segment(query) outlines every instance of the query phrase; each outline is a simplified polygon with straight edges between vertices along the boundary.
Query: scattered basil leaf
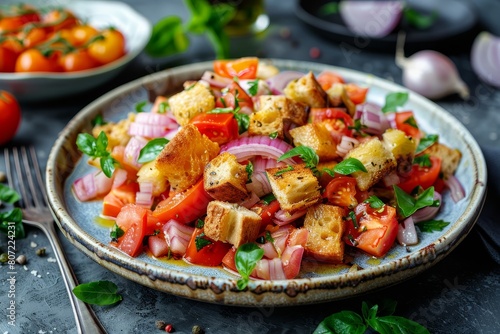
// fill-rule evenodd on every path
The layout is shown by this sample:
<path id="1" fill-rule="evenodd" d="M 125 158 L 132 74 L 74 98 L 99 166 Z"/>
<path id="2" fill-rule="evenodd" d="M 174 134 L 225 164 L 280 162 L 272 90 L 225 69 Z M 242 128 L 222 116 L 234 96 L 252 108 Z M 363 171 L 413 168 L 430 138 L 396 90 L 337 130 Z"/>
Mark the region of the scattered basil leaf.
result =
<path id="1" fill-rule="evenodd" d="M 275 176 L 279 176 L 287 172 L 292 171 L 294 170 L 293 166 L 288 166 L 282 169 L 277 171 L 274 175 Z"/>
<path id="2" fill-rule="evenodd" d="M 204 226 L 204 221 L 202 219 L 198 219 L 196 222 L 195 227 L 199 229 L 203 228 Z"/>
<path id="3" fill-rule="evenodd" d="M 297 146 L 280 156 L 277 160 L 279 162 L 292 157 L 299 156 L 304 162 L 308 168 L 316 167 L 316 166 L 319 162 L 319 158 L 315 151 L 311 148 L 307 146 Z"/>
<path id="4" fill-rule="evenodd" d="M 6 185 L 0 183 L 0 202 L 5 202 L 11 204 L 13 204 L 20 200 L 20 196 L 18 192 Z"/>
<path id="5" fill-rule="evenodd" d="M 165 138 L 156 138 L 151 140 L 140 150 L 140 152 L 137 161 L 139 163 L 144 163 L 152 161 L 155 159 L 169 142 L 169 140 Z"/>
<path id="6" fill-rule="evenodd" d="M 415 116 L 411 116 L 409 117 L 402 123 L 407 124 L 416 129 L 419 129 L 418 125 L 414 117 Z"/>
<path id="7" fill-rule="evenodd" d="M 107 150 L 108 140 L 106 135 L 102 130 L 96 139 L 91 135 L 87 133 L 82 133 L 78 134 L 76 142 L 78 149 L 90 157 L 95 159 L 100 157 L 100 164 L 101 168 L 105 175 L 109 178 L 113 173 L 115 169 L 115 165 L 117 162 L 110 154 Z"/>
<path id="8" fill-rule="evenodd" d="M 158 113 L 161 114 L 165 114 L 168 110 L 169 106 L 168 102 L 161 102 L 158 106 Z"/>
<path id="9" fill-rule="evenodd" d="M 124 235 L 124 230 L 122 229 L 115 223 L 111 229 L 110 232 L 110 237 L 112 241 L 116 241 L 121 237 Z"/>
<path id="10" fill-rule="evenodd" d="M 248 179 L 246 183 L 250 183 L 252 182 L 252 178 L 251 180 L 254 171 L 254 167 L 251 161 L 246 165 L 245 169 L 247 173 L 248 177 Z"/>
<path id="11" fill-rule="evenodd" d="M 109 155 L 100 158 L 100 166 L 104 174 L 110 179 L 113 174 L 115 169 L 115 165 L 116 161 L 114 158 Z"/>
<path id="12" fill-rule="evenodd" d="M 351 311 L 340 311 L 342 312 L 335 313 L 329 316 L 322 321 L 314 331 L 313 334 L 331 334 L 335 333 L 350 334 L 363 334 L 367 330 L 367 326 L 365 325 L 361 316 L 355 312 Z"/>
<path id="13" fill-rule="evenodd" d="M 276 199 L 276 198 L 273 193 L 271 193 L 267 195 L 262 198 L 261 200 L 265 205 L 269 205 L 270 203 Z"/>
<path id="14" fill-rule="evenodd" d="M 74 295 L 79 299 L 86 303 L 101 306 L 114 304 L 122 300 L 122 296 L 117 293 L 118 287 L 113 282 L 107 281 L 98 281 L 77 285 L 73 290 Z"/>
<path id="15" fill-rule="evenodd" d="M 272 139 L 276 139 L 278 137 L 278 133 L 277 131 L 272 133 L 268 136 Z"/>
<path id="16" fill-rule="evenodd" d="M 354 158 L 347 158 L 336 165 L 333 169 L 334 172 L 340 174 L 344 175 L 348 175 L 355 172 L 361 171 L 366 173 L 367 171 L 364 165 L 358 159 Z"/>
<path id="17" fill-rule="evenodd" d="M 393 187 L 399 211 L 403 218 L 407 218 L 418 210 L 425 207 L 434 205 L 434 187 L 432 186 L 427 189 L 415 198 L 404 191 L 400 188 L 395 185 Z"/>
<path id="18" fill-rule="evenodd" d="M 430 135 L 428 135 L 421 139 L 418 145 L 415 153 L 418 154 L 422 152 L 426 149 L 431 146 L 435 143 L 438 142 L 439 136 L 440 135 L 432 134 Z"/>
<path id="19" fill-rule="evenodd" d="M 98 114 L 91 122 L 91 123 L 93 127 L 97 126 L 101 126 L 106 124 L 108 123 L 104 121 L 102 114 Z"/>
<path id="20" fill-rule="evenodd" d="M 141 113 L 144 112 L 144 107 L 149 103 L 146 101 L 141 101 L 135 104 L 135 110 L 137 113 Z"/>
<path id="21" fill-rule="evenodd" d="M 368 203 L 369 203 L 371 208 L 376 209 L 380 209 L 386 204 L 376 196 L 375 195 L 371 195 L 371 196 L 363 202 Z"/>
<path id="22" fill-rule="evenodd" d="M 264 250 L 259 247 L 254 243 L 248 243 L 240 246 L 237 250 L 235 256 L 235 262 L 236 268 L 241 276 L 241 278 L 237 282 L 237 286 L 239 290 L 245 289 L 250 279 L 250 275 L 255 268 L 258 261 L 261 260 L 264 254 Z"/>
<path id="23" fill-rule="evenodd" d="M 4 233 L 10 237 L 13 228 L 8 226 L 12 226 L 12 222 L 14 225 L 14 238 L 19 238 L 20 239 L 25 237 L 25 233 L 24 226 L 22 222 L 22 212 L 20 208 L 15 208 L 4 212 L 0 212 L 0 232 Z"/>
<path id="24" fill-rule="evenodd" d="M 403 334 L 407 333 L 418 334 L 429 334 L 430 332 L 424 327 L 418 323 L 409 319 L 403 317 L 397 316 L 385 316 L 381 317 L 375 317 L 370 321 L 370 325 L 373 329 L 382 334 Z"/>
<path id="25" fill-rule="evenodd" d="M 205 247 L 213 243 L 211 240 L 207 239 L 204 233 L 201 233 L 201 234 L 195 237 L 195 245 L 198 252 Z"/>
<path id="26" fill-rule="evenodd" d="M 334 168 L 324 168 L 320 171 L 323 172 L 325 172 L 332 177 L 335 177 L 335 173 L 333 169 Z"/>
<path id="27" fill-rule="evenodd" d="M 154 57 L 161 57 L 184 52 L 188 49 L 190 43 L 187 35 L 182 25 L 182 20 L 178 17 L 173 16 L 169 17 L 166 17 L 157 22 L 153 27 L 151 36 L 145 49 L 148 54 Z"/>
<path id="28" fill-rule="evenodd" d="M 96 139 L 91 135 L 87 133 L 79 133 L 77 137 L 76 143 L 79 150 L 83 153 L 91 157 L 95 157 L 96 143 Z"/>
<path id="29" fill-rule="evenodd" d="M 413 162 L 417 164 L 422 167 L 432 167 L 432 162 L 431 162 L 429 154 L 423 154 L 425 155 L 417 156 L 415 157 Z"/>
<path id="30" fill-rule="evenodd" d="M 385 104 L 381 109 L 384 113 L 393 111 L 397 111 L 397 108 L 404 105 L 407 101 L 409 96 L 408 92 L 395 92 L 393 93 L 387 94 L 385 100 Z"/>
<path id="31" fill-rule="evenodd" d="M 438 13 L 435 11 L 428 15 L 423 14 L 419 12 L 412 8 L 406 7 L 403 11 L 403 17 L 409 24 L 415 28 L 422 30 L 426 29 L 430 27 L 434 24 L 438 17 Z"/>
<path id="32" fill-rule="evenodd" d="M 348 129 L 354 130 L 354 132 L 362 136 L 367 136 L 367 134 L 363 133 L 362 130 L 366 128 L 367 128 L 367 126 L 361 123 L 361 119 L 359 118 L 354 120 L 354 125 L 352 126 L 348 126 Z"/>
<path id="33" fill-rule="evenodd" d="M 242 113 L 236 112 L 235 111 L 234 116 L 238 124 L 239 132 L 239 134 L 241 134 L 247 131 L 250 123 L 250 119 L 249 115 Z"/>
<path id="34" fill-rule="evenodd" d="M 259 86 L 259 79 L 255 79 L 257 80 L 249 81 L 248 84 L 248 91 L 251 96 L 256 96 L 258 92 Z"/>
<path id="35" fill-rule="evenodd" d="M 419 222 L 415 224 L 419 229 L 422 232 L 431 232 L 442 231 L 445 227 L 449 225 L 451 223 L 441 220 L 427 220 L 429 221 L 425 221 Z"/>

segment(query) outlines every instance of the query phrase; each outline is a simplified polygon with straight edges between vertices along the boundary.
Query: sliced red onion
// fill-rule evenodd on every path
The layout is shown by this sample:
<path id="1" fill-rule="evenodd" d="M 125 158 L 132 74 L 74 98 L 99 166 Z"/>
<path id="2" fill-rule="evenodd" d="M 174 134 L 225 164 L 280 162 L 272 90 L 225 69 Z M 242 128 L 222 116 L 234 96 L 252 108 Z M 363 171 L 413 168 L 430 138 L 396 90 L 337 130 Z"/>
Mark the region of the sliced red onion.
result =
<path id="1" fill-rule="evenodd" d="M 231 84 L 232 83 L 232 79 L 224 77 L 221 76 L 211 71 L 205 71 L 201 79 L 209 83 L 210 86 L 214 88 L 220 88 L 218 89 L 224 88 Z"/>
<path id="2" fill-rule="evenodd" d="M 260 156 L 277 159 L 286 152 L 293 148 L 293 147 L 284 141 L 277 138 L 276 139 L 272 139 L 267 136 L 252 136 L 250 137 L 245 137 L 234 140 L 221 147 L 221 153 L 228 152 L 236 156 L 239 162 L 240 161 L 246 160 L 255 156 Z M 290 165 L 295 165 L 296 163 L 293 159 L 289 158 L 283 161 Z"/>
<path id="3" fill-rule="evenodd" d="M 278 166 L 279 165 L 284 165 L 282 162 L 278 163 L 276 159 L 270 158 L 265 158 L 258 156 L 254 158 L 253 165 L 254 172 L 262 172 L 269 168 L 273 168 Z"/>
<path id="4" fill-rule="evenodd" d="M 343 135 L 340 142 L 337 146 L 337 148 L 336 152 L 339 156 L 343 158 L 347 153 L 359 144 L 359 142 L 357 139 L 347 136 Z"/>
<path id="5" fill-rule="evenodd" d="M 255 192 L 250 192 L 250 194 L 248 198 L 239 203 L 238 204 L 248 209 L 249 209 L 256 204 L 260 200 L 259 196 L 254 193 Z"/>
<path id="6" fill-rule="evenodd" d="M 156 257 L 161 257 L 167 255 L 169 250 L 169 247 L 166 241 L 162 238 L 158 236 L 149 236 L 148 239 L 148 246 L 152 254 Z"/>
<path id="7" fill-rule="evenodd" d="M 164 135 L 164 139 L 165 138 L 169 140 L 172 140 L 177 133 L 179 132 L 180 128 L 179 126 L 177 129 L 170 130 Z"/>
<path id="8" fill-rule="evenodd" d="M 360 119 L 361 124 L 367 128 L 362 129 L 364 132 L 375 135 L 381 135 L 386 129 L 390 128 L 389 122 L 379 106 L 369 102 L 365 103 L 356 105 L 356 111 L 353 119 Z"/>
<path id="9" fill-rule="evenodd" d="M 126 182 L 128 178 L 128 174 L 126 170 L 121 168 L 115 168 L 115 171 L 113 177 L 112 189 L 116 188 L 122 185 Z"/>
<path id="10" fill-rule="evenodd" d="M 129 165 L 138 169 L 143 165 L 137 162 L 141 149 L 149 142 L 145 138 L 137 136 L 133 136 L 129 141 L 125 147 L 124 154 L 123 158 L 125 163 Z"/>
<path id="11" fill-rule="evenodd" d="M 397 129 L 396 116 L 396 112 L 390 112 L 385 114 L 386 118 L 387 119 L 389 123 L 391 128 L 396 129 Z"/>
<path id="12" fill-rule="evenodd" d="M 259 197 L 261 197 L 268 194 L 272 192 L 272 189 L 269 181 L 265 172 L 261 171 L 260 172 L 256 172 L 254 171 L 251 178 L 252 182 L 247 184 L 246 185 L 247 190 L 250 192 L 254 193 Z"/>
<path id="13" fill-rule="evenodd" d="M 106 194 L 111 190 L 113 182 L 113 174 L 111 178 L 108 178 L 102 171 L 98 171 L 94 173 L 94 179 L 96 191 L 96 196 L 100 196 Z"/>
<path id="14" fill-rule="evenodd" d="M 397 239 L 400 244 L 404 246 L 414 245 L 418 243 L 418 238 L 417 234 L 412 216 L 410 216 L 403 221 L 403 223 L 399 224 L 398 231 Z"/>
<path id="15" fill-rule="evenodd" d="M 169 132 L 167 127 L 162 125 L 147 124 L 132 122 L 129 127 L 128 134 L 132 136 L 139 136 L 149 138 L 156 138 L 163 137 Z"/>
<path id="16" fill-rule="evenodd" d="M 458 179 L 453 175 L 451 175 L 444 181 L 447 187 L 449 188 L 451 197 L 455 203 L 456 203 L 464 198 L 465 198 L 466 194 L 464 189 L 462 185 Z"/>
<path id="17" fill-rule="evenodd" d="M 282 71 L 276 75 L 268 79 L 267 78 L 267 83 L 274 95 L 282 95 L 284 90 L 288 83 L 302 77 L 306 74 L 301 72 L 295 71 Z"/>
<path id="18" fill-rule="evenodd" d="M 500 38 L 485 31 L 479 34 L 474 41 L 471 52 L 471 62 L 473 70 L 479 77 L 479 78 L 487 83 L 500 88 Z"/>
<path id="19" fill-rule="evenodd" d="M 146 112 L 142 113 L 138 113 L 135 117 L 135 123 L 148 124 L 156 125 L 160 126 L 164 126 L 168 129 L 175 129 L 180 125 L 176 121 L 171 115 L 166 113 L 165 114 Z"/>
<path id="20" fill-rule="evenodd" d="M 281 226 L 288 224 L 289 224 L 294 221 L 303 216 L 307 213 L 307 212 L 306 208 L 305 210 L 301 210 L 294 213 L 295 214 L 290 214 L 284 210 L 280 210 L 275 213 L 275 219 L 273 219 L 273 222 L 278 225 Z"/>
<path id="21" fill-rule="evenodd" d="M 269 279 L 272 280 L 285 280 L 286 276 L 283 269 L 283 264 L 280 258 L 274 258 L 276 259 L 266 260 L 269 261 Z"/>
<path id="22" fill-rule="evenodd" d="M 169 239 L 169 245 L 171 253 L 172 254 L 179 255 L 183 256 L 186 252 L 187 247 L 189 242 L 179 237 L 175 236 L 174 236 Z"/>
<path id="23" fill-rule="evenodd" d="M 399 23 L 401 19 L 403 9 L 403 5 L 402 1 L 341 1 L 339 4 L 339 12 L 347 27 L 352 31 L 362 36 L 376 37 L 379 38 L 386 36 L 392 32 Z"/>
<path id="24" fill-rule="evenodd" d="M 140 191 L 136 193 L 136 205 L 142 206 L 150 209 L 153 203 L 153 197 L 151 192 L 142 192 Z"/>
<path id="25" fill-rule="evenodd" d="M 184 255 L 191 237 L 192 233 L 194 232 L 194 228 L 180 223 L 172 219 L 165 224 L 162 229 L 166 241 L 170 248 L 171 253 L 179 255 Z"/>
<path id="26" fill-rule="evenodd" d="M 435 217 L 441 207 L 442 195 L 435 191 L 434 194 L 434 200 L 439 200 L 440 205 L 435 207 L 430 206 L 417 210 L 411 217 L 413 218 L 413 222 L 416 223 L 429 220 Z"/>
<path id="27" fill-rule="evenodd" d="M 268 259 L 271 259 L 279 257 L 279 255 L 273 243 L 269 242 L 267 242 L 263 244 L 258 244 L 259 247 L 264 250 L 264 257 Z"/>
<path id="28" fill-rule="evenodd" d="M 86 201 L 92 199 L 96 197 L 97 193 L 94 177 L 94 172 L 87 174 L 80 178 L 74 181 L 73 185 L 73 189 L 77 198 L 81 201 Z"/>
<path id="29" fill-rule="evenodd" d="M 256 266 L 251 275 L 254 278 L 258 278 L 268 280 L 270 279 L 269 259 L 262 259 L 257 262 Z M 235 274 L 239 275 L 239 272 Z M 225 266 L 226 270 L 228 269 Z M 230 271 L 233 272 L 234 274 L 234 271 Z"/>
<path id="30" fill-rule="evenodd" d="M 400 183 L 400 178 L 396 172 L 393 172 L 383 177 L 383 181 L 385 186 L 387 187 L 391 187 Z"/>
<path id="31" fill-rule="evenodd" d="M 287 244 L 288 239 L 292 230 L 293 230 L 293 227 L 289 226 L 282 226 L 276 231 L 271 234 L 272 237 L 274 241 L 273 243 L 275 248 L 279 255 L 281 255 L 285 249 Z"/>
<path id="32" fill-rule="evenodd" d="M 288 246 L 284 251 L 281 258 L 282 263 L 284 272 L 286 279 L 290 279 L 294 278 L 299 274 L 303 255 L 304 253 L 304 247 L 300 245 L 293 246 Z"/>

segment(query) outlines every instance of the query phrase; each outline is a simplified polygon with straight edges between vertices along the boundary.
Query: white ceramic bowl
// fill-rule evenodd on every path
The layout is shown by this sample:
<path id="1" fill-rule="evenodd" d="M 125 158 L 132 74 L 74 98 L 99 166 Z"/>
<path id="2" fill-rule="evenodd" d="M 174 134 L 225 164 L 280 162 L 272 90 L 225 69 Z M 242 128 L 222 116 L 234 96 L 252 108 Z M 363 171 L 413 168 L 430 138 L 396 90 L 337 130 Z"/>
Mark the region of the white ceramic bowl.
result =
<path id="1" fill-rule="evenodd" d="M 67 3 L 64 7 L 70 9 L 81 19 L 96 27 L 102 28 L 110 26 L 115 27 L 123 33 L 126 39 L 126 55 L 111 63 L 94 69 L 71 73 L 0 73 L 0 89 L 9 91 L 22 101 L 39 101 L 78 93 L 100 85 L 118 75 L 126 66 L 130 62 L 139 55 L 149 40 L 152 28 L 149 21 L 126 4 L 119 2 L 97 1 L 75 1 Z"/>

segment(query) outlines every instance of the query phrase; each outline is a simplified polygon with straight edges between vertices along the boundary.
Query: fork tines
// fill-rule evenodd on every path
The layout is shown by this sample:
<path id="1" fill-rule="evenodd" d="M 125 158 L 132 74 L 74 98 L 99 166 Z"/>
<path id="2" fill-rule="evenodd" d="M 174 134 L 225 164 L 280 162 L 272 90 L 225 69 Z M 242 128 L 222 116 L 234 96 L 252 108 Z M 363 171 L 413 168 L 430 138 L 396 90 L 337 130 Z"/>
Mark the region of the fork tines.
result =
<path id="1" fill-rule="evenodd" d="M 23 146 L 21 147 L 5 148 L 4 151 L 6 170 L 8 181 L 10 187 L 19 191 L 21 196 L 20 204 L 22 207 L 45 206 L 46 200 L 46 193 L 36 153 L 33 146 L 27 147 Z"/>

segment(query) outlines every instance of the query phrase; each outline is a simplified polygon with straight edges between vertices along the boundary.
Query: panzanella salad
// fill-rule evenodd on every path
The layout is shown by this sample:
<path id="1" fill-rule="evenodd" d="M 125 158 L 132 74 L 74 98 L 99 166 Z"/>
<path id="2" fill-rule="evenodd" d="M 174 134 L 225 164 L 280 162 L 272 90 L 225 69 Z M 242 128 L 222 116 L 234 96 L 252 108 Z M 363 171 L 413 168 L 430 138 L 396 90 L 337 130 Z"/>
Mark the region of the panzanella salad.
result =
<path id="1" fill-rule="evenodd" d="M 423 133 L 411 110 L 403 110 L 409 93 L 397 92 L 387 95 L 384 107 L 365 101 L 368 89 L 353 83 L 346 83 L 342 77 L 330 71 L 319 73 L 282 72 L 256 58 L 215 61 L 213 71 L 206 71 L 200 80 L 185 82 L 183 91 L 171 96 L 158 96 L 150 110 L 145 110 L 146 102 L 137 103 L 135 112 L 117 123 L 105 123 L 101 116 L 96 119 L 92 134 L 82 133 L 76 138 L 79 149 L 90 157 L 89 163 L 96 166 L 97 170 L 76 180 L 73 185 L 74 192 L 80 201 L 102 199 L 102 216 L 116 220 L 110 232 L 110 243 L 134 258 L 147 250 L 156 258 L 169 257 L 182 258 L 194 265 L 221 266 L 241 275 L 238 286 L 243 289 L 250 279 L 291 279 L 297 276 L 305 259 L 340 265 L 349 261 L 345 254 L 353 247 L 375 257 L 383 257 L 397 242 L 403 246 L 419 244 L 416 226 L 423 233 L 441 230 L 449 223 L 434 219 L 441 206 L 441 193 L 449 190 L 455 202 L 466 196 L 454 174 L 461 157 L 460 152 L 441 143 L 437 134 Z"/>

